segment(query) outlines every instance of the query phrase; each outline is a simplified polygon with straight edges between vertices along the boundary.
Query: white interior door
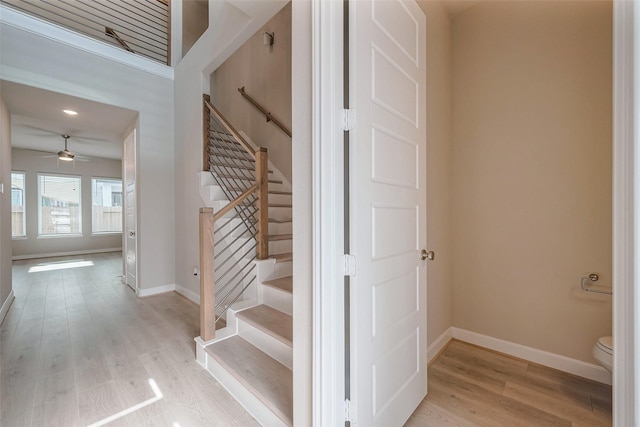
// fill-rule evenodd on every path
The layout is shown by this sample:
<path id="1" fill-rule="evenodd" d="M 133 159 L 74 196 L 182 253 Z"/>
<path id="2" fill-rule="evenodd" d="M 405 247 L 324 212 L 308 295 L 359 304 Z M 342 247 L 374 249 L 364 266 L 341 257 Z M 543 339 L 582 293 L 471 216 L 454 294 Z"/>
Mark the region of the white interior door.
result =
<path id="1" fill-rule="evenodd" d="M 124 143 L 124 156 L 123 163 L 124 167 L 125 199 L 125 222 L 124 226 L 125 234 L 124 238 L 125 252 L 124 260 L 125 272 L 125 283 L 137 292 L 137 209 L 136 186 L 136 134 L 135 129 L 126 139 Z"/>
<path id="2" fill-rule="evenodd" d="M 398 426 L 403 424 L 427 393 L 426 326 L 426 261 L 421 259 L 421 252 L 426 246 L 426 22 L 424 14 L 413 0 L 350 1 L 350 68 L 351 106 L 355 111 L 355 128 L 351 134 L 350 174 L 351 180 L 351 251 L 357 261 L 357 271 L 351 282 L 351 371 L 351 398 L 356 412 L 355 421 L 360 426 Z"/>

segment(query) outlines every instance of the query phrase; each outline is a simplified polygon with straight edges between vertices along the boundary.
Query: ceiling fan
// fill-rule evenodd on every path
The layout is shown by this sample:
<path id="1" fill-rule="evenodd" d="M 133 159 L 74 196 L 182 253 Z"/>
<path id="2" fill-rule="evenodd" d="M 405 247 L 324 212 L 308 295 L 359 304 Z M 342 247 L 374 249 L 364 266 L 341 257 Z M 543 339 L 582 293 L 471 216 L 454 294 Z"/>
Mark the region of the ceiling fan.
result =
<path id="1" fill-rule="evenodd" d="M 75 156 L 72 152 L 68 150 L 68 139 L 71 137 L 67 134 L 63 134 L 61 135 L 64 139 L 64 150 L 59 151 L 57 154 L 58 154 L 58 158 L 59 160 L 68 161 L 73 161 Z"/>

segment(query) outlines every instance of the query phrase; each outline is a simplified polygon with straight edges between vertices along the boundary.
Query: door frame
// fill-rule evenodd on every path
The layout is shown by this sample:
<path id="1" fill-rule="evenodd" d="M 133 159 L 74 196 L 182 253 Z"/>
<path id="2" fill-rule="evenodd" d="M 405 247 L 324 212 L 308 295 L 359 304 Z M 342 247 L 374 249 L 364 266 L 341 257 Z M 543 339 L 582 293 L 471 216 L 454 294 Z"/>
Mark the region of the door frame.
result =
<path id="1" fill-rule="evenodd" d="M 640 180 L 640 121 L 637 116 L 640 111 L 640 78 L 636 77 L 640 71 L 640 7 L 635 7 L 634 1 L 614 0 L 613 137 L 613 326 L 613 333 L 615 345 L 613 377 L 613 420 L 615 426 L 631 426 L 640 424 L 640 406 L 636 403 L 640 397 L 640 262 L 638 258 L 640 251 Z"/>
<path id="2" fill-rule="evenodd" d="M 312 378 L 313 396 L 312 409 L 313 425 L 344 425 L 345 419 L 344 399 L 345 381 L 344 358 L 345 351 L 344 334 L 344 256 L 344 203 L 343 132 L 340 121 L 340 111 L 343 107 L 343 0 L 312 2 L 311 18 L 312 22 L 312 142 L 311 146 L 312 166 L 312 243 L 313 247 L 312 266 L 313 300 L 312 347 Z"/>

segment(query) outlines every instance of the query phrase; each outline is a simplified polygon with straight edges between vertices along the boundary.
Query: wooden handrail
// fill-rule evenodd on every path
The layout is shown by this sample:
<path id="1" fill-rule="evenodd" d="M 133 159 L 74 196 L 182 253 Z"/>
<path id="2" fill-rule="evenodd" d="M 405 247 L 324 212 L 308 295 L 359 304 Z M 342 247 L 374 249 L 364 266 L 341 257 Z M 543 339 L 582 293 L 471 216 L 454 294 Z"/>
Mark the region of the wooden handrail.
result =
<path id="1" fill-rule="evenodd" d="M 126 50 L 132 53 L 135 53 L 128 45 L 116 32 L 116 31 L 109 27 L 105 27 L 105 35 L 106 35 L 113 38 Z"/>
<path id="2" fill-rule="evenodd" d="M 203 108 L 203 171 L 210 171 L 210 161 L 208 143 L 209 145 L 210 123 L 210 108 Z M 207 94 L 203 94 L 203 101 L 205 105 L 210 104 L 210 96 Z"/>
<path id="3" fill-rule="evenodd" d="M 253 105 L 265 115 L 267 122 L 273 122 L 277 126 L 290 137 L 292 137 L 292 132 L 283 124 L 278 120 L 272 116 L 272 114 L 268 111 L 259 103 L 249 95 L 246 92 L 244 86 L 238 89 L 241 95 L 249 101 Z"/>
<path id="4" fill-rule="evenodd" d="M 219 122 L 223 124 L 225 128 L 234 138 L 238 140 L 244 149 L 255 159 L 255 155 L 256 151 L 239 133 L 237 133 L 233 127 L 211 103 L 211 102 L 205 99 L 204 103 L 210 111 L 216 118 Z M 208 136 L 207 139 L 208 142 Z"/>
<path id="5" fill-rule="evenodd" d="M 213 220 L 216 221 L 223 217 L 223 216 L 236 207 L 244 200 L 256 191 L 260 186 L 256 183 L 242 194 L 221 209 L 215 212 Z"/>

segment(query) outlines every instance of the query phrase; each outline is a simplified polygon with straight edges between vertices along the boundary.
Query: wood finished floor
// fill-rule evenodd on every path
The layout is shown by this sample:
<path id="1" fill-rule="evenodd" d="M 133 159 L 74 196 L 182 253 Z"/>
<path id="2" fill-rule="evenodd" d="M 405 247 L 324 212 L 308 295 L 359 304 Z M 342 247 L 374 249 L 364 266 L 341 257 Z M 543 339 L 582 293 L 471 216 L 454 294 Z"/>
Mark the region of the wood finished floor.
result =
<path id="1" fill-rule="evenodd" d="M 15 262 L 13 267 L 15 301 L 0 329 L 0 426 L 86 426 L 155 397 L 147 379 L 153 378 L 163 394 L 163 398 L 112 422 L 110 426 L 163 426 L 178 427 L 221 426 L 257 426 L 255 420 L 206 372 L 195 361 L 193 337 L 198 334 L 198 307 L 179 295 L 171 293 L 141 299 L 120 282 L 121 254 L 98 254 L 86 256 Z M 611 388 L 454 340 L 429 368 L 429 394 L 405 425 L 413 426 L 611 426 Z M 94 266 L 29 273 L 29 268 L 43 263 L 79 261 L 93 261 Z"/>
<path id="2" fill-rule="evenodd" d="M 442 427 L 463 426 L 511 427 L 524 426 L 612 426 L 612 400 L 611 387 L 517 359 L 454 340 L 448 346 L 428 369 L 428 394 L 405 425 Z"/>
<path id="3" fill-rule="evenodd" d="M 0 425 L 4 427 L 31 426 L 87 426 L 155 397 L 148 380 L 152 378 L 164 397 L 112 422 L 108 426 L 167 426 L 171 427 L 220 426 L 258 426 L 255 421 L 210 375 L 195 362 L 195 344 L 192 338 L 199 334 L 199 313 L 196 305 L 175 293 L 170 293 L 144 298 L 136 298 L 133 292 L 120 282 L 122 255 L 117 253 L 13 262 L 13 280 L 16 299 L 0 329 Z M 56 262 L 60 266 L 79 259 L 94 262 L 93 266 L 28 273 L 29 268 L 44 263 Z"/>

